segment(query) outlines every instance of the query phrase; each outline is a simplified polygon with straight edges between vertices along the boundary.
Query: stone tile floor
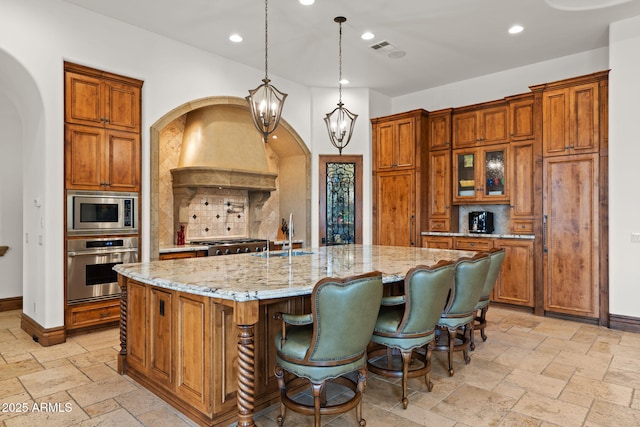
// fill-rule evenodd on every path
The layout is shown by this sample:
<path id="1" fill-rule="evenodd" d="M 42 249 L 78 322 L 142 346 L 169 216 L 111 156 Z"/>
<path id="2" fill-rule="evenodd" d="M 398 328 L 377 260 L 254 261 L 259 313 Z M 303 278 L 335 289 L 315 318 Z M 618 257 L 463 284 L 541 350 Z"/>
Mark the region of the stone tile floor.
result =
<path id="1" fill-rule="evenodd" d="M 640 334 L 628 333 L 576 322 L 532 315 L 494 306 L 488 312 L 488 339 L 485 343 L 476 335 L 476 350 L 471 353 L 471 363 L 465 366 L 459 353 L 454 358 L 455 376 L 447 376 L 446 353 L 434 353 L 432 372 L 434 391 L 428 392 L 422 380 L 410 380 L 411 395 L 408 410 L 401 409 L 399 380 L 389 380 L 370 373 L 364 400 L 363 414 L 369 426 L 545 426 L 640 426 Z M 20 329 L 20 311 L 0 312 L 0 423 L 6 427 L 23 426 L 191 426 L 195 424 L 127 377 L 116 374 L 116 354 L 119 348 L 118 330 L 114 329 L 72 337 L 64 344 L 45 348 L 36 343 Z M 323 418 L 323 425 L 337 427 L 357 425 L 353 411 L 343 415 Z M 273 427 L 279 410 L 276 405 L 258 413 L 256 420 L 258 426 Z M 312 426 L 312 419 L 289 411 L 284 426 Z"/>

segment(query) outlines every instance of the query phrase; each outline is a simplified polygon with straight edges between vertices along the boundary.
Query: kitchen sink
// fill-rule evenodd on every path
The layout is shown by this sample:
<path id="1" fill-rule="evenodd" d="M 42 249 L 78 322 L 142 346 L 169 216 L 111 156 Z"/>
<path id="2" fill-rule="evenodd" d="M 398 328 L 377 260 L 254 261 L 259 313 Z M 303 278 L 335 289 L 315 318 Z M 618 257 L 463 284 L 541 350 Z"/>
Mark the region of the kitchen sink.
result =
<path id="1" fill-rule="evenodd" d="M 289 255 L 289 252 L 286 250 L 282 251 L 273 251 L 256 253 L 252 255 L 258 257 L 267 258 L 267 256 L 272 257 L 285 257 Z M 292 256 L 296 256 L 309 255 L 315 252 L 300 250 L 293 250 L 291 254 Z"/>

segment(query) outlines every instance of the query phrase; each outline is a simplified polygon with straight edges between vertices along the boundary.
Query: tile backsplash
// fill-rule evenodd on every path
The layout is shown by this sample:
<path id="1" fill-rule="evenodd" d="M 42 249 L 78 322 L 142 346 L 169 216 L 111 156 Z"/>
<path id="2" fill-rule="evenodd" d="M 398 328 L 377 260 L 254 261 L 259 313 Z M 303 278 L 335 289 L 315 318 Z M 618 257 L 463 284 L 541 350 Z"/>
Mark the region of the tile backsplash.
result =
<path id="1" fill-rule="evenodd" d="M 244 190 L 225 190 L 210 188 L 200 188 L 189 204 L 189 221 L 186 225 L 186 241 L 207 238 L 226 238 L 245 237 L 249 235 L 247 214 L 248 210 L 248 192 Z"/>
<path id="2" fill-rule="evenodd" d="M 468 218 L 468 213 L 474 211 L 486 211 L 494 213 L 494 234 L 510 234 L 510 209 L 509 205 L 459 205 L 459 231 L 463 233 L 469 233 Z"/>

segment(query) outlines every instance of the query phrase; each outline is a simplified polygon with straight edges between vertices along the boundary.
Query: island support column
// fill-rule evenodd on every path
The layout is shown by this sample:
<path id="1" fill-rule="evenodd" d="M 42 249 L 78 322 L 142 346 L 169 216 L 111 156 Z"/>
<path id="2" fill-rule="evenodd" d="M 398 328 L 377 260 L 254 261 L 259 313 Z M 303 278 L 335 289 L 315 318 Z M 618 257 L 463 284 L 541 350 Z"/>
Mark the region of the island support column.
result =
<path id="1" fill-rule="evenodd" d="M 237 394 L 238 422 L 238 427 L 250 427 L 255 426 L 253 417 L 254 413 L 255 391 L 255 325 L 258 321 L 259 315 L 259 300 L 250 300 L 252 301 L 235 302 L 234 309 L 234 321 L 238 327 L 239 331 L 238 340 L 238 368 L 237 372 L 238 386 Z"/>

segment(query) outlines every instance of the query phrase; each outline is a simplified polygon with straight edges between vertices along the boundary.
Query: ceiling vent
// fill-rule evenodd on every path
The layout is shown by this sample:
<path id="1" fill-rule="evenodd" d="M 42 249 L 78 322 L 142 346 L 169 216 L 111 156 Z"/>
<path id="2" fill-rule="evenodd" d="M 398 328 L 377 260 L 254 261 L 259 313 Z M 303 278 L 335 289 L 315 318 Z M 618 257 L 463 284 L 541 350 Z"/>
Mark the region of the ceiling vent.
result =
<path id="1" fill-rule="evenodd" d="M 383 41 L 378 42 L 369 46 L 369 47 L 375 51 L 377 51 L 381 52 L 394 50 L 397 47 L 392 44 L 392 43 L 383 40 Z"/>

